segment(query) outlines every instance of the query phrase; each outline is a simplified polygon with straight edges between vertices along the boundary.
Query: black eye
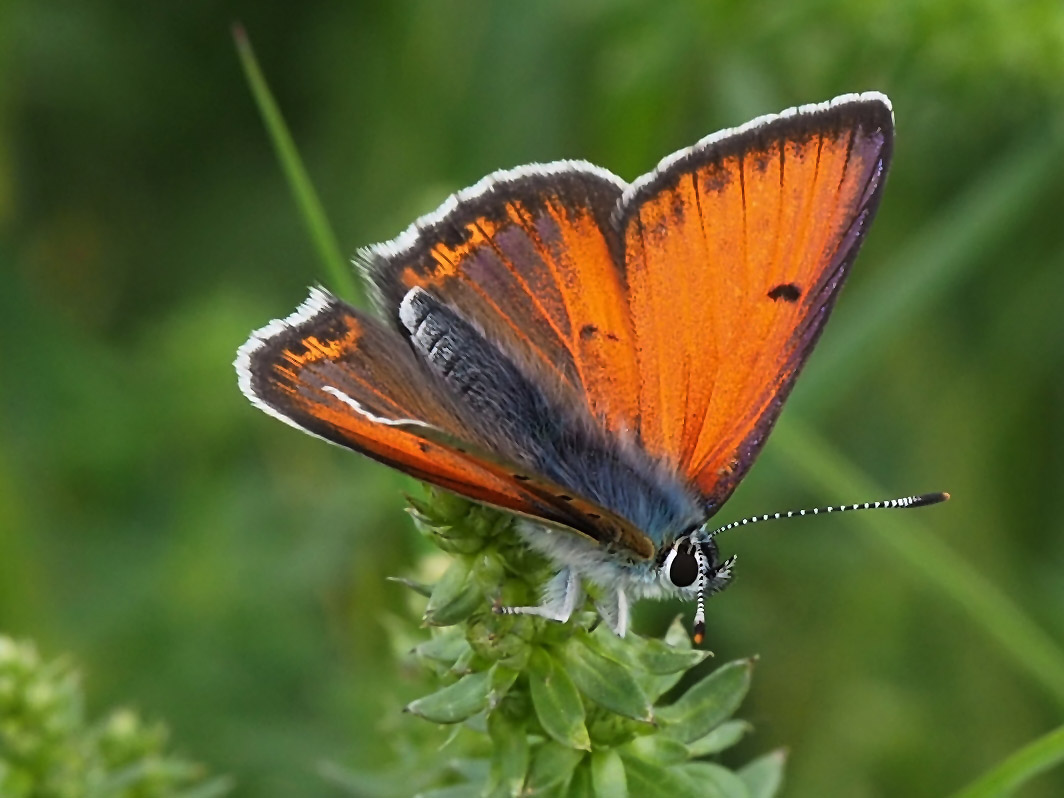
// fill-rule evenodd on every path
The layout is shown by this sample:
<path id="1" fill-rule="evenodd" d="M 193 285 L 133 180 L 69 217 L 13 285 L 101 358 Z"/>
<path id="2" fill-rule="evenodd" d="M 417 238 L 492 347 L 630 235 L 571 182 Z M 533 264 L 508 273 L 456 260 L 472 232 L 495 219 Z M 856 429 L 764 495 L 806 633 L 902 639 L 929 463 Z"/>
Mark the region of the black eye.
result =
<path id="1" fill-rule="evenodd" d="M 671 582 L 677 587 L 687 587 L 695 581 L 698 575 L 698 563 L 690 546 L 678 548 L 670 564 L 668 576 Z"/>

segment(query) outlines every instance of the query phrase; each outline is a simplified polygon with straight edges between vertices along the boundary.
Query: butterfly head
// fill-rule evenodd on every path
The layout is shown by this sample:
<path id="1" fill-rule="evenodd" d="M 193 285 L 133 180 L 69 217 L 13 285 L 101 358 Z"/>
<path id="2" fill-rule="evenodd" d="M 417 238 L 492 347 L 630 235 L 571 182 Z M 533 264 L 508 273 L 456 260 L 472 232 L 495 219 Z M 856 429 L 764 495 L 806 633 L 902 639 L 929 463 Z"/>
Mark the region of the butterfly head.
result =
<path id="1" fill-rule="evenodd" d="M 735 555 L 721 562 L 716 544 L 706 527 L 700 527 L 678 537 L 671 545 L 663 547 L 658 557 L 659 578 L 664 584 L 683 596 L 697 600 L 693 637 L 695 644 L 701 643 L 704 636 L 705 626 L 705 597 L 724 589 L 730 581 L 736 559 Z"/>

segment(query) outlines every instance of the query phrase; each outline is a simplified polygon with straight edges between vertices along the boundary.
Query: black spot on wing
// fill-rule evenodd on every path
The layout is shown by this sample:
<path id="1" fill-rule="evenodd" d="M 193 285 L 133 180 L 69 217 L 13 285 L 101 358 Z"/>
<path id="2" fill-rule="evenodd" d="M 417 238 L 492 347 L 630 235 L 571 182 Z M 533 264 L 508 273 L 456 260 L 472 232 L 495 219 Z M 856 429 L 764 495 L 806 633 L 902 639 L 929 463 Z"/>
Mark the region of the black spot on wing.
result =
<path id="1" fill-rule="evenodd" d="M 798 285 L 791 283 L 780 284 L 771 289 L 766 295 L 774 301 L 783 300 L 790 303 L 796 302 L 801 296 L 801 291 Z"/>
<path id="2" fill-rule="evenodd" d="M 619 337 L 615 333 L 606 331 L 605 333 L 596 326 L 591 324 L 586 324 L 580 329 L 580 338 L 585 341 L 594 339 L 603 333 L 607 340 L 614 342 L 618 341 Z"/>

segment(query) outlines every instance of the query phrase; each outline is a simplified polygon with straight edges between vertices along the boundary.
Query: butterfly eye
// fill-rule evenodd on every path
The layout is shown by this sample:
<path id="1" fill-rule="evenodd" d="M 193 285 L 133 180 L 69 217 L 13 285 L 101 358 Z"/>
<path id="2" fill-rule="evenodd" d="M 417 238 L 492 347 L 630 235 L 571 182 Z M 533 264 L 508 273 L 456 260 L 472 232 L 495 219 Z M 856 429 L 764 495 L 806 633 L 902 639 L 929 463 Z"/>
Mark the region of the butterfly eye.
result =
<path id="1" fill-rule="evenodd" d="M 694 549 L 689 545 L 676 547 L 673 555 L 668 563 L 668 576 L 673 585 L 677 587 L 687 587 L 694 583 L 699 574 L 699 565 L 694 553 Z"/>

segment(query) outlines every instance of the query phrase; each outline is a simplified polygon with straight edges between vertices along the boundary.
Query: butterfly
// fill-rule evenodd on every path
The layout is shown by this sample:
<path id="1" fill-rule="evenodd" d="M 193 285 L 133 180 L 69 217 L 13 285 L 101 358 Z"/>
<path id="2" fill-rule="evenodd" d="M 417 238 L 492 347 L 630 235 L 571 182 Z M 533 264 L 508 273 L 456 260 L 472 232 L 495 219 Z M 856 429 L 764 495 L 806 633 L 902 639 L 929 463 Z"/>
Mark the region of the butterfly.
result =
<path id="1" fill-rule="evenodd" d="M 292 315 L 254 331 L 235 361 L 240 389 L 254 405 L 291 426 L 364 454 L 413 477 L 522 517 L 521 538 L 558 567 L 537 606 L 495 609 L 566 621 L 580 604 L 589 581 L 600 616 L 623 637 L 634 600 L 670 596 L 696 599 L 695 642 L 704 638 L 705 598 L 729 584 L 736 557 L 721 560 L 714 537 L 727 528 L 806 512 L 763 515 L 714 529 L 708 523 L 748 473 L 828 318 L 881 198 L 893 143 L 893 111 L 886 96 L 872 92 L 790 109 L 714 134 L 669 156 L 631 185 L 590 162 L 566 161 L 496 172 L 451 197 L 392 241 L 362 249 L 355 259 L 372 293 L 375 312 L 365 312 L 316 287 Z M 923 506 L 948 498 L 947 494 L 925 495 L 825 510 Z"/>

